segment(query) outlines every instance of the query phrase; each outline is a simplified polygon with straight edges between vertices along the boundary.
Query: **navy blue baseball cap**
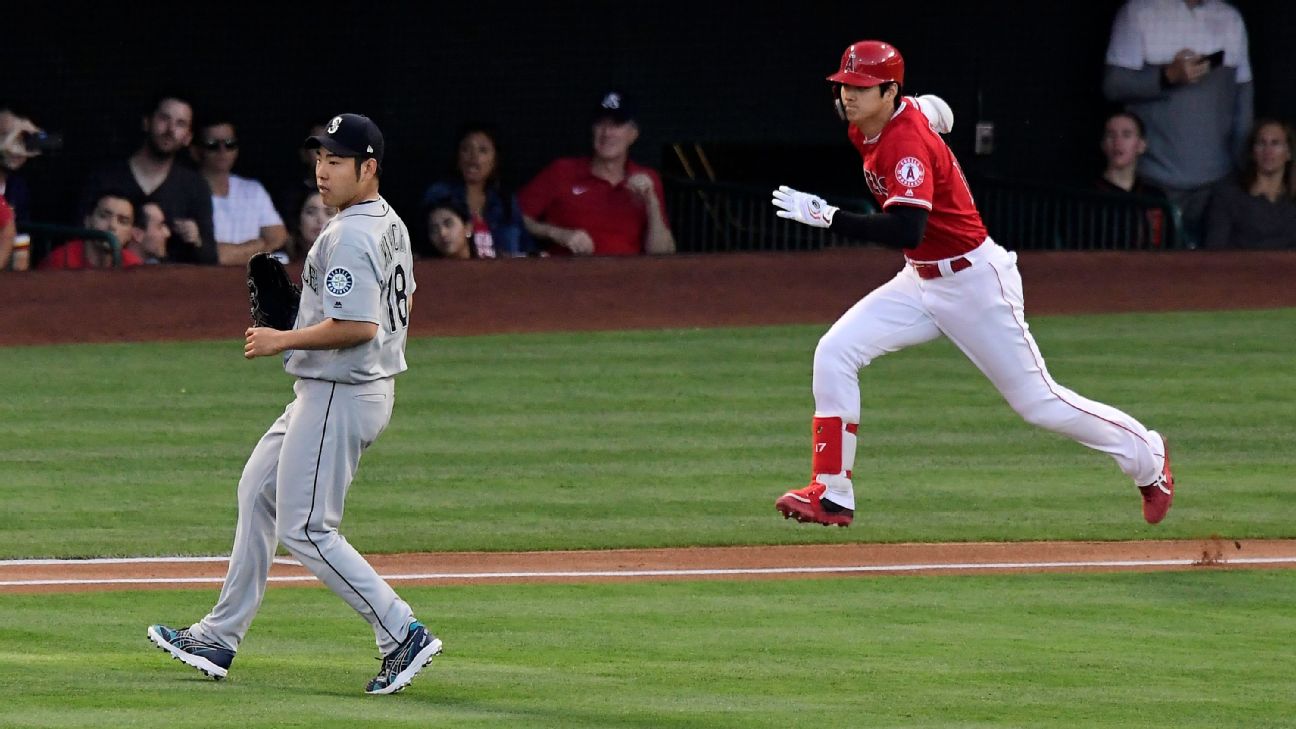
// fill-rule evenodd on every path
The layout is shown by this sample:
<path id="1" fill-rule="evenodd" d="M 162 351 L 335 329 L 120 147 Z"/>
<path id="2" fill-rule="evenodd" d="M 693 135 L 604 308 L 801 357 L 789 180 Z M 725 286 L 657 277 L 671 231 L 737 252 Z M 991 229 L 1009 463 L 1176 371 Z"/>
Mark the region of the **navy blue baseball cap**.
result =
<path id="1" fill-rule="evenodd" d="M 601 96 L 600 101 L 592 116 L 593 121 L 597 122 L 606 119 L 612 120 L 615 124 L 622 124 L 635 120 L 634 106 L 624 93 L 617 90 L 609 90 Z"/>
<path id="2" fill-rule="evenodd" d="M 384 138 L 376 124 L 368 117 L 360 114 L 346 113 L 333 117 L 325 126 L 325 133 L 309 137 L 304 143 L 304 148 L 308 149 L 323 148 L 338 156 L 364 159 L 373 158 L 381 165 L 383 160 L 384 146 Z"/>

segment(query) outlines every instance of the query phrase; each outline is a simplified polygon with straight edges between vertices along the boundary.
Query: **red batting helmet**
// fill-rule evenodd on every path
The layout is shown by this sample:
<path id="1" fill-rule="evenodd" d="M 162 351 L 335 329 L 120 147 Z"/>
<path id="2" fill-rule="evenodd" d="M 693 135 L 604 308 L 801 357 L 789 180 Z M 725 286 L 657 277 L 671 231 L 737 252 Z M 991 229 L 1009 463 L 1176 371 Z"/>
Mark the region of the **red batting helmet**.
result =
<path id="1" fill-rule="evenodd" d="M 854 43 L 843 52 L 839 71 L 826 79 L 836 83 L 862 87 L 878 86 L 883 83 L 892 82 L 903 85 L 904 63 L 902 56 L 896 48 L 885 42 L 872 40 L 865 40 Z"/>

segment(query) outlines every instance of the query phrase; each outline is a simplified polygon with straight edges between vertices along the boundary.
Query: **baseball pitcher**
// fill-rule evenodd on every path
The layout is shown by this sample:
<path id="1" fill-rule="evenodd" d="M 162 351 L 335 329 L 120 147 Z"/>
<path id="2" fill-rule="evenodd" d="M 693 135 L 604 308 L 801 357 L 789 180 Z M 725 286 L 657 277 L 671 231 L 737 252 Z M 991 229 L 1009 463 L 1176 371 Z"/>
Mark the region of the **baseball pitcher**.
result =
<path id="1" fill-rule="evenodd" d="M 261 602 L 278 542 L 371 624 L 383 659 L 380 671 L 365 687 L 369 694 L 388 694 L 403 690 L 442 647 L 392 589 L 338 531 L 346 496 L 364 450 L 378 438 L 390 420 L 394 399 L 394 378 L 406 369 L 405 346 L 415 284 L 407 227 L 378 192 L 384 149 L 383 135 L 369 117 L 344 113 L 331 119 L 324 134 L 309 138 L 304 146 L 319 149 L 315 175 L 324 203 L 341 211 L 325 226 L 306 257 L 298 301 L 277 309 L 296 310 L 295 322 L 287 331 L 259 325 L 246 330 L 245 358 L 285 354 L 285 371 L 296 377 L 295 398 L 257 444 L 243 471 L 238 490 L 238 521 L 228 572 L 217 604 L 203 620 L 179 631 L 161 624 L 150 626 L 146 634 L 157 646 L 214 679 L 224 678 Z M 273 289 L 295 291 L 293 287 L 252 286 L 255 270 L 248 269 L 255 310 L 259 308 L 256 297 Z"/>

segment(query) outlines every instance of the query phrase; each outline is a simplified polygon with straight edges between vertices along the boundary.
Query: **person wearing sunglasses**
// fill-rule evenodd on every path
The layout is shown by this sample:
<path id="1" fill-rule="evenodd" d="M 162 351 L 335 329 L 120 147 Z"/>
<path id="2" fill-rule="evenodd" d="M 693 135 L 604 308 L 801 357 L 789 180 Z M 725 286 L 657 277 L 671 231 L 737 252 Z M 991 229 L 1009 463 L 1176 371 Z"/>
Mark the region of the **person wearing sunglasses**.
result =
<path id="1" fill-rule="evenodd" d="M 144 141 L 131 156 L 110 163 L 92 174 L 82 192 L 78 209 L 81 216 L 90 215 L 105 190 L 119 191 L 135 200 L 147 198 L 156 201 L 164 211 L 172 233 L 167 244 L 167 262 L 217 264 L 218 258 L 212 223 L 212 204 L 211 191 L 202 176 L 182 163 L 176 164 L 176 156 L 189 145 L 192 139 L 193 107 L 184 97 L 174 94 L 159 95 L 141 120 Z"/>
<path id="2" fill-rule="evenodd" d="M 244 266 L 255 253 L 278 251 L 288 239 L 287 230 L 264 186 L 256 180 L 231 173 L 240 152 L 235 125 L 224 117 L 213 116 L 200 126 L 191 149 L 200 171 L 211 190 L 214 229 L 219 263 L 225 265 Z"/>

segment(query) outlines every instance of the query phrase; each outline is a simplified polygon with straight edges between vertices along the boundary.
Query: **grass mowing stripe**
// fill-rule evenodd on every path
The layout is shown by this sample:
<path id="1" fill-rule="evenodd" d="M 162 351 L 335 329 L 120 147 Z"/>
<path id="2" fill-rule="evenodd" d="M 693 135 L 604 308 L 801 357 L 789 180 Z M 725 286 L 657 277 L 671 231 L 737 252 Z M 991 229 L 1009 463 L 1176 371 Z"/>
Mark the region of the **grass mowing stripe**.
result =
<path id="1" fill-rule="evenodd" d="M 778 520 L 771 501 L 806 477 L 811 353 L 822 326 L 496 336 L 411 341 L 411 371 L 400 378 L 394 422 L 366 457 L 348 501 L 346 536 L 363 551 L 552 549 L 861 541 L 1195 538 L 1217 533 L 1237 538 L 1292 537 L 1296 511 L 1289 496 L 1296 435 L 1296 310 L 1035 318 L 1031 324 L 1057 380 L 1089 397 L 1120 407 L 1172 438 L 1181 490 L 1171 517 L 1156 529 L 1140 523 L 1136 493 L 1108 458 L 1025 425 L 953 346 L 941 341 L 881 358 L 863 372 L 860 453 L 856 466 L 859 509 L 851 530 L 814 529 Z M 232 538 L 235 484 L 251 448 L 291 397 L 291 383 L 274 360 L 243 362 L 236 342 L 0 348 L 0 363 L 13 386 L 1 409 L 0 557 L 225 554 Z"/>
<path id="2" fill-rule="evenodd" d="M 362 685 L 377 668 L 369 629 L 326 589 L 271 591 L 225 683 L 210 682 L 149 646 L 142 635 L 148 622 L 197 618 L 215 596 L 215 590 L 0 597 L 0 700 L 8 727 L 197 727 L 236 721 L 244 729 L 291 726 L 560 727 L 1153 727 L 1284 726 L 1296 712 L 1295 669 L 1283 647 L 1296 638 L 1296 580 L 1290 572 L 1204 572 L 1112 575 L 1032 575 L 734 582 L 407 588 L 400 592 L 446 643 L 446 654 L 398 700 L 362 696 Z"/>

